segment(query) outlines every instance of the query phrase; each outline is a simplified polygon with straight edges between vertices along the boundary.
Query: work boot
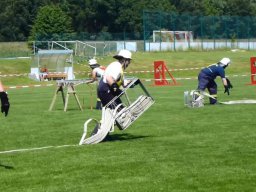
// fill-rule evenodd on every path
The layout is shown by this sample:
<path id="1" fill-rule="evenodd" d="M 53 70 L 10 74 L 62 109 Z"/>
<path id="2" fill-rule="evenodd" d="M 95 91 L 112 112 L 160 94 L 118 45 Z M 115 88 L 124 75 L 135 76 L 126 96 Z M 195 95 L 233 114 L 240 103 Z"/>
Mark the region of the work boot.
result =
<path id="1" fill-rule="evenodd" d="M 97 101 L 96 106 L 97 111 L 98 110 L 102 110 L 102 106 L 101 101 Z"/>

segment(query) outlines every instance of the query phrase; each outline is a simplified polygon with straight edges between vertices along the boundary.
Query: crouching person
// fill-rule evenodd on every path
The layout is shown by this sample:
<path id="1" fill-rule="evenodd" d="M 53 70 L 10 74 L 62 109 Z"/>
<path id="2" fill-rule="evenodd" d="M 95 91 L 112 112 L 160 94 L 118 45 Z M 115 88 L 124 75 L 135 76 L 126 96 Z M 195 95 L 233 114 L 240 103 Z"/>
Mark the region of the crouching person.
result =
<path id="1" fill-rule="evenodd" d="M 205 89 L 207 89 L 209 93 L 213 98 L 209 98 L 210 100 L 210 104 L 216 104 L 217 100 L 217 84 L 215 81 L 216 77 L 219 76 L 220 76 L 225 89 L 224 93 L 230 94 L 229 89 L 233 87 L 232 86 L 229 80 L 226 78 L 225 73 L 225 68 L 230 65 L 231 61 L 229 58 L 223 58 L 218 62 L 202 69 L 199 74 L 198 77 L 198 90 L 201 91 L 205 91 Z"/>

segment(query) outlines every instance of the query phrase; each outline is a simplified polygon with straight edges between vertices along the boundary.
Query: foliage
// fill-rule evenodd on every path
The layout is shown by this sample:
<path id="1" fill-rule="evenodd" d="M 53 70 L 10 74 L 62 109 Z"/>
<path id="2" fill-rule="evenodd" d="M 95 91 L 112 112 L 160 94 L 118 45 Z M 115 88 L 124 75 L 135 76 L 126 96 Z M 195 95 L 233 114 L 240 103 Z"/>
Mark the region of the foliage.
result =
<path id="1" fill-rule="evenodd" d="M 0 12 L 0 41 L 26 41 L 29 35 L 33 21 L 37 12 L 40 7 L 52 1 L 48 0 L 13 0 L 11 1 L 7 0 L 3 0 L 1 1 Z"/>
<path id="2" fill-rule="evenodd" d="M 178 14 L 188 13 L 193 15 L 216 16 L 220 16 L 224 15 L 231 16 L 256 16 L 256 5 L 254 1 L 246 0 L 242 1 L 238 0 L 187 0 L 161 0 L 157 1 L 153 0 L 146 0 L 142 1 L 128 0 L 119 1 L 113 0 L 108 0 L 104 1 L 100 0 L 30 0 L 14 0 L 10 1 L 6 0 L 2 0 L 0 10 L 0 41 L 26 41 L 30 34 L 32 39 L 37 35 L 34 34 L 39 28 L 45 32 L 42 28 L 46 27 L 49 29 L 50 24 L 54 27 L 53 23 L 49 23 L 48 26 L 39 26 L 38 16 L 40 8 L 47 6 L 55 6 L 62 10 L 66 19 L 67 15 L 72 20 L 63 22 L 68 25 L 66 22 L 72 22 L 72 29 L 77 33 L 82 33 L 86 32 L 91 33 L 98 33 L 102 32 L 115 33 L 130 32 L 141 33 L 143 29 L 142 18 L 143 14 L 143 10 L 170 12 L 175 12 Z M 67 30 L 61 31 L 62 34 L 71 29 L 69 26 Z M 59 18 L 59 21 L 63 20 L 65 18 Z M 49 14 L 47 12 L 39 14 Z"/>
<path id="3" fill-rule="evenodd" d="M 38 40 L 36 39 L 45 40 L 56 40 L 60 39 L 64 40 L 68 40 L 68 36 L 66 37 L 65 35 L 72 32 L 71 22 L 71 18 L 62 11 L 59 7 L 50 5 L 52 6 L 47 6 L 41 7 L 38 13 L 34 24 L 31 33 L 30 40 Z"/>

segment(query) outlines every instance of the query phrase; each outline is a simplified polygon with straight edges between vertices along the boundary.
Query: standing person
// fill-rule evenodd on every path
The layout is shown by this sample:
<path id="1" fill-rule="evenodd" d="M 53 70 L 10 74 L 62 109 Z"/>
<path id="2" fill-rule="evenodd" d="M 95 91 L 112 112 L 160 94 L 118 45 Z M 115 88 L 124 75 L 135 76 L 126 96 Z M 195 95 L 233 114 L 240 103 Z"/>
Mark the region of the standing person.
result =
<path id="1" fill-rule="evenodd" d="M 203 91 L 207 88 L 209 92 L 209 94 L 215 98 L 216 99 L 210 98 L 210 104 L 216 104 L 217 100 L 217 85 L 215 81 L 216 77 L 219 76 L 220 76 L 225 89 L 224 93 L 230 94 L 229 91 L 229 89 L 233 87 L 228 79 L 226 78 L 225 73 L 225 68 L 230 65 L 231 61 L 229 58 L 222 58 L 220 61 L 207 67 L 203 68 L 200 72 L 198 76 L 198 89 L 199 91 Z"/>
<path id="2" fill-rule="evenodd" d="M 108 104 L 114 97 L 119 95 L 122 92 L 120 88 L 121 86 L 125 86 L 124 83 L 124 71 L 129 65 L 132 59 L 132 53 L 128 50 L 123 49 L 125 50 L 120 50 L 118 54 L 112 57 L 118 60 L 109 64 L 106 69 L 102 79 L 100 81 L 98 89 L 98 94 L 100 98 L 103 105 L 104 106 Z M 121 99 L 117 99 L 115 104 L 109 107 L 111 108 L 115 108 L 116 106 L 117 105 L 121 103 Z"/>
<path id="3" fill-rule="evenodd" d="M 91 74 L 92 80 L 89 82 L 87 83 L 92 83 L 98 80 L 99 79 L 101 79 L 105 71 L 105 67 L 100 65 L 100 63 L 99 65 L 96 59 L 90 59 L 89 62 L 89 66 L 90 66 L 92 70 Z M 102 106 L 101 101 L 99 97 L 98 93 L 97 91 L 97 96 L 96 109 L 101 110 L 102 108 Z"/>
<path id="4" fill-rule="evenodd" d="M 1 112 L 6 114 L 4 115 L 7 116 L 8 114 L 9 109 L 10 105 L 7 93 L 5 92 L 4 87 L 1 81 L 0 82 L 0 91 L 1 107 Z"/>
<path id="5" fill-rule="evenodd" d="M 41 72 L 40 76 L 40 80 L 43 81 L 47 79 L 48 71 L 47 67 L 46 66 L 45 64 L 44 67 L 40 68 L 40 72 Z"/>

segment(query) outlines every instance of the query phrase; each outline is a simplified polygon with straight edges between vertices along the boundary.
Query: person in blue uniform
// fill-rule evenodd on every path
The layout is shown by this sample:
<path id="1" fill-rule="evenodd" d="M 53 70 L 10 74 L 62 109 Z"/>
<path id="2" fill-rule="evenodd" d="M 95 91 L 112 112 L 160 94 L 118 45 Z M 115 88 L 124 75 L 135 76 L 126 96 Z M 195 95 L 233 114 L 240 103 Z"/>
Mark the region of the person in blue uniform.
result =
<path id="1" fill-rule="evenodd" d="M 217 84 L 215 81 L 215 80 L 217 76 L 221 77 L 222 81 L 223 84 L 225 89 L 224 93 L 230 94 L 229 89 L 233 87 L 232 86 L 229 80 L 226 78 L 225 73 L 225 68 L 229 66 L 231 62 L 232 61 L 228 58 L 222 58 L 220 61 L 207 67 L 203 68 L 200 72 L 198 76 L 198 90 L 201 91 L 205 91 L 206 88 L 208 90 L 210 95 L 214 97 L 215 98 L 209 98 L 210 100 L 210 104 L 216 104 L 217 100 Z"/>
<path id="2" fill-rule="evenodd" d="M 4 115 L 7 116 L 8 114 L 8 110 L 9 112 L 10 105 L 7 93 L 5 92 L 4 87 L 1 81 L 0 82 L 0 91 L 1 107 L 1 112 L 6 114 Z"/>

